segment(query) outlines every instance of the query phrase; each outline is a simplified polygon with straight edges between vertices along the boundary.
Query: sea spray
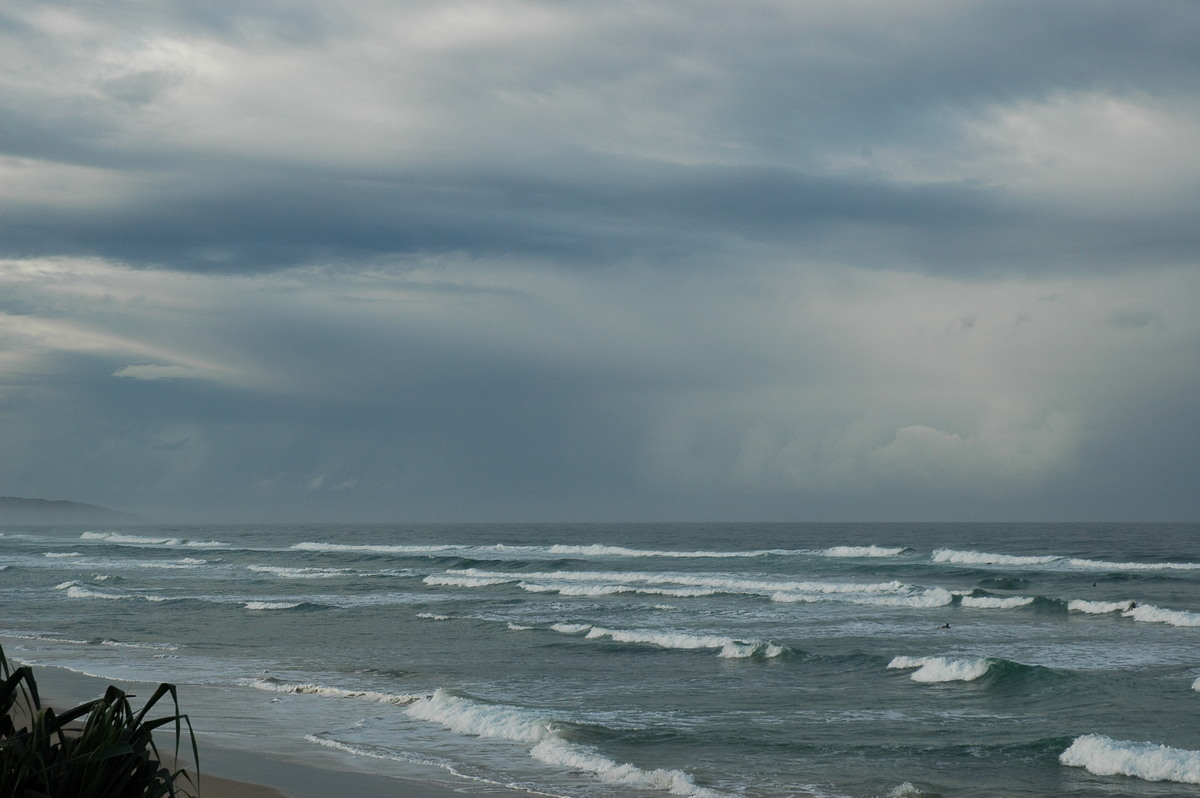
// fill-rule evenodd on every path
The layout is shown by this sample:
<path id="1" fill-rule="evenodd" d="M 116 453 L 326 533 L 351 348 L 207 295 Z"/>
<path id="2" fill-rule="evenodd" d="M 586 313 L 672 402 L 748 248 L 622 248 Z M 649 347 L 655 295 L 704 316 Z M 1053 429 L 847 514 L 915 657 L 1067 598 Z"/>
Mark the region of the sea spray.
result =
<path id="1" fill-rule="evenodd" d="M 1061 763 L 1068 766 L 1081 767 L 1096 775 L 1123 775 L 1150 781 L 1167 781 L 1200 785 L 1200 751 L 1185 750 L 1148 742 L 1119 741 L 1100 734 L 1089 734 L 1077 738 L 1059 757 Z"/>

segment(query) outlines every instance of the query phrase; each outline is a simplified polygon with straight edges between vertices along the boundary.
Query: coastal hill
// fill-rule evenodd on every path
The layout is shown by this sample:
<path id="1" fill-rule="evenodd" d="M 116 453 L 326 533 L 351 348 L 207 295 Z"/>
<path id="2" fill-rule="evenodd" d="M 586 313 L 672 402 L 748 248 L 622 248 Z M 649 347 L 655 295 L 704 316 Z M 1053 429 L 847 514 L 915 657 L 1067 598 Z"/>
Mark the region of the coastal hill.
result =
<path id="1" fill-rule="evenodd" d="M 16 524 L 27 525 L 60 525 L 106 523 L 147 523 L 146 519 L 136 515 L 117 511 L 94 505 L 62 500 L 52 500 L 9 497 L 0 497 L 0 526 Z"/>

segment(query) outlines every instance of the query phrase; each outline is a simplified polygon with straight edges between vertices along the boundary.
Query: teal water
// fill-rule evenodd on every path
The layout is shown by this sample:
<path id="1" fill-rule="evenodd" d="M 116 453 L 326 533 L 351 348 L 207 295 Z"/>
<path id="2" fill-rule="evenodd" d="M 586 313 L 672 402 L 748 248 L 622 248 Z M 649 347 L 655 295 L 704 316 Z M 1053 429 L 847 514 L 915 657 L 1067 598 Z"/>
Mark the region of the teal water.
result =
<path id="1" fill-rule="evenodd" d="M 0 544 L 0 641 L 14 659 L 122 680 L 178 683 L 185 706 L 210 740 L 406 775 L 435 772 L 465 784 L 499 784 L 544 794 L 601 798 L 620 796 L 1200 796 L 1200 525 L 1196 524 L 657 524 L 653 525 L 247 526 L 4 529 Z"/>

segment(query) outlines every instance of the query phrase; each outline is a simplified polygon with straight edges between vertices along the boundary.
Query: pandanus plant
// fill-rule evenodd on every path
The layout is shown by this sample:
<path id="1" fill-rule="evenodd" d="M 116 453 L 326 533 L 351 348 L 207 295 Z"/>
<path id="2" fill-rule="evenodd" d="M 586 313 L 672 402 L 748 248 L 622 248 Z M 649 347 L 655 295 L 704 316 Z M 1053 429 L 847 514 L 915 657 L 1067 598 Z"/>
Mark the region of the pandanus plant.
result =
<path id="1" fill-rule="evenodd" d="M 102 697 L 61 712 L 42 705 L 32 670 L 29 666 L 12 667 L 0 646 L 0 776 L 0 798 L 179 798 L 198 795 L 198 774 L 195 780 L 184 770 L 172 770 L 163 761 L 151 733 L 172 725 L 175 737 L 173 762 L 177 762 L 185 725 L 194 761 L 198 761 L 198 751 L 188 715 L 180 714 L 176 687 L 162 683 L 139 711 L 135 711 L 126 692 L 110 685 Z M 174 711 L 150 719 L 152 709 L 169 696 Z"/>

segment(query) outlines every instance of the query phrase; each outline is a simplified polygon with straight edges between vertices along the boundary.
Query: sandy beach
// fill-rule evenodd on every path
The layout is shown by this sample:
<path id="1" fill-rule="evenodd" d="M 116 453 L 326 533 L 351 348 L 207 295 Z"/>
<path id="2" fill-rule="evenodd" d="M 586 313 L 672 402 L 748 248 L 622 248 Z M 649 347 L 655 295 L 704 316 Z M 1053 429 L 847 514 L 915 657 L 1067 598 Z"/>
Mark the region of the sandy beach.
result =
<path id="1" fill-rule="evenodd" d="M 198 737 L 200 756 L 199 795 L 203 798 L 340 798 L 347 795 L 376 796 L 404 796 L 410 798 L 461 798 L 463 794 L 485 798 L 510 798 L 527 793 L 467 782 L 441 785 L 352 770 L 331 769 L 324 760 L 321 766 L 274 757 L 260 751 L 240 750 L 213 745 L 204 740 L 205 718 L 188 713 Z M 43 705 L 60 708 L 73 706 L 98 697 L 111 682 L 134 695 L 148 693 L 147 686 L 100 679 L 56 668 L 34 667 L 34 673 Z M 155 734 L 155 739 L 164 757 L 174 751 L 172 735 Z M 187 713 L 187 689 L 180 687 L 181 710 Z M 135 696 L 134 707 L 141 707 Z"/>

